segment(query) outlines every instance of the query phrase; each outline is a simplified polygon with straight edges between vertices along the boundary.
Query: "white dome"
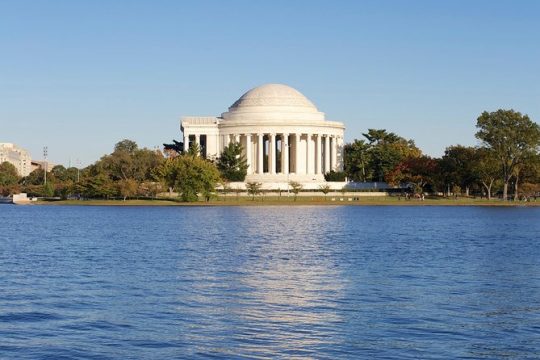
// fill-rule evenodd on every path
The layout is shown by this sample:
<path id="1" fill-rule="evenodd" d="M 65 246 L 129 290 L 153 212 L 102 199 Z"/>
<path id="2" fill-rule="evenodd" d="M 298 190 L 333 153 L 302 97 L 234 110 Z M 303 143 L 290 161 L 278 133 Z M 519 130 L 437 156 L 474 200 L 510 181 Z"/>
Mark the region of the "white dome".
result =
<path id="1" fill-rule="evenodd" d="M 289 86 L 281 84 L 266 84 L 250 90 L 244 94 L 230 107 L 228 112 L 222 114 L 222 118 L 228 120 L 252 120 L 262 121 L 285 120 L 324 121 L 324 114 L 318 111 L 314 104 L 301 93 L 295 89 Z"/>

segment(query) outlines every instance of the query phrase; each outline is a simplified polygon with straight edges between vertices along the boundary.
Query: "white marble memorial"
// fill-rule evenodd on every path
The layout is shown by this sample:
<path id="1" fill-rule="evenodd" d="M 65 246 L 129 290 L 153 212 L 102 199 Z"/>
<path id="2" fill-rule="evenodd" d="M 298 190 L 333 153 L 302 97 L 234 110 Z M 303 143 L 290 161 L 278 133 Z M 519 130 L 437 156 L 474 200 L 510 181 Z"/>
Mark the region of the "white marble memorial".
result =
<path id="1" fill-rule="evenodd" d="M 340 122 L 327 121 L 324 114 L 317 109 L 313 103 L 298 91 L 288 86 L 280 84 L 266 84 L 250 90 L 243 95 L 224 113 L 217 117 L 182 117 L 181 127 L 185 144 L 199 143 L 203 156 L 214 158 L 219 156 L 223 148 L 231 142 L 240 142 L 244 149 L 249 168 L 246 180 L 267 183 L 297 181 L 303 183 L 324 182 L 324 174 L 332 170 L 339 171 L 343 170 L 343 152 L 344 124 Z"/>

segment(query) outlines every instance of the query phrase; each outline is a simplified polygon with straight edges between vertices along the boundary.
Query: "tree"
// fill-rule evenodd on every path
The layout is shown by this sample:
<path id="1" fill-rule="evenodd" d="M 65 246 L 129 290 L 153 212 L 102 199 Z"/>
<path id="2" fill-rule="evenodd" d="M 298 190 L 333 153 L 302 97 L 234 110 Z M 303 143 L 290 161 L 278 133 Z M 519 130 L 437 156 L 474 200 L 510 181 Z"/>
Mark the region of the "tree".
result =
<path id="1" fill-rule="evenodd" d="M 355 139 L 352 144 L 346 144 L 344 147 L 344 171 L 349 179 L 353 181 L 362 182 L 368 181 L 372 176 L 371 170 L 368 166 L 371 156 L 369 151 L 371 146 L 364 141 Z"/>
<path id="2" fill-rule="evenodd" d="M 10 195 L 18 190 L 18 183 L 20 178 L 17 171 L 15 166 L 8 162 L 2 162 L 0 165 L 0 195 Z"/>
<path id="3" fill-rule="evenodd" d="M 184 151 L 184 143 L 182 142 L 177 141 L 173 139 L 173 143 L 169 144 L 163 143 L 164 148 L 164 152 L 170 156 L 176 156 L 182 154 Z"/>
<path id="4" fill-rule="evenodd" d="M 422 156 L 417 158 L 408 158 L 397 165 L 392 171 L 387 174 L 386 180 L 390 185 L 409 184 L 414 185 L 414 193 L 423 193 L 426 186 L 430 184 L 433 185 L 433 176 L 437 171 L 437 161 L 427 156 Z"/>
<path id="5" fill-rule="evenodd" d="M 491 149 L 483 148 L 478 148 L 475 152 L 475 159 L 472 165 L 471 171 L 474 172 L 475 176 L 485 189 L 488 200 L 491 200 L 492 187 L 500 173 L 500 166 L 494 153 Z"/>
<path id="6" fill-rule="evenodd" d="M 138 146 L 135 141 L 127 139 L 125 139 L 115 144 L 114 151 L 115 152 L 125 152 L 129 154 L 134 154 L 137 149 L 138 151 Z"/>
<path id="7" fill-rule="evenodd" d="M 23 180 L 24 185 L 43 185 L 44 181 L 44 171 L 42 168 L 38 168 L 34 170 L 33 170 L 30 174 L 23 178 L 22 182 Z"/>
<path id="8" fill-rule="evenodd" d="M 243 154 L 243 146 L 239 143 L 233 142 L 226 146 L 223 150 L 220 156 L 217 161 L 217 166 L 221 173 L 224 178 L 229 181 L 244 181 L 247 174 L 247 169 L 248 167 L 246 158 Z"/>
<path id="9" fill-rule="evenodd" d="M 252 201 L 254 200 L 255 196 L 260 194 L 261 192 L 261 190 L 262 184 L 258 182 L 247 182 L 246 185 L 246 187 L 248 194 L 252 196 Z"/>
<path id="10" fill-rule="evenodd" d="M 163 154 L 159 151 L 147 149 L 148 148 L 139 149 L 136 143 L 130 140 L 123 140 L 116 144 L 112 153 L 103 157 L 91 167 L 95 173 L 102 173 L 109 177 L 112 181 L 117 182 L 121 180 L 133 180 L 139 183 L 147 181 L 156 181 L 158 176 L 158 169 L 164 159 Z"/>
<path id="11" fill-rule="evenodd" d="M 446 147 L 445 153 L 440 162 L 440 171 L 449 185 L 456 185 L 465 190 L 467 196 L 469 196 L 470 187 L 478 181 L 477 175 L 473 168 L 477 160 L 477 152 L 475 148 L 458 145 Z"/>
<path id="12" fill-rule="evenodd" d="M 324 175 L 325 180 L 329 182 L 341 182 L 345 181 L 346 177 L 346 176 L 345 172 L 337 172 L 333 170 L 330 171 L 325 174 Z"/>
<path id="13" fill-rule="evenodd" d="M 540 127 L 527 116 L 513 110 L 506 110 L 500 109 L 494 112 L 490 112 L 485 111 L 478 117 L 476 126 L 478 130 L 475 136 L 481 140 L 486 147 L 492 150 L 500 165 L 504 184 L 503 191 L 503 197 L 506 201 L 508 194 L 508 186 L 512 177 L 515 176 L 519 179 L 520 165 L 529 157 L 533 154 L 537 154 L 540 143 Z"/>
<path id="14" fill-rule="evenodd" d="M 190 202 L 198 200 L 198 194 L 201 193 L 206 196 L 213 192 L 220 178 L 219 172 L 214 164 L 209 161 L 198 156 L 194 156 L 186 154 L 173 158 L 167 158 L 160 168 L 160 173 L 168 186 L 173 188 L 180 192 L 182 201 Z"/>
<path id="15" fill-rule="evenodd" d="M 227 196 L 232 190 L 229 182 L 225 180 L 222 180 L 221 185 L 222 183 L 222 190 L 224 197 L 224 201 L 226 201 L 227 197 Z"/>
<path id="16" fill-rule="evenodd" d="M 117 182 L 118 190 L 124 201 L 129 197 L 133 196 L 137 193 L 138 185 L 137 181 L 133 179 L 123 179 Z"/>
<path id="17" fill-rule="evenodd" d="M 298 193 L 302 190 L 303 186 L 298 182 L 294 181 L 290 181 L 289 184 L 290 188 L 291 186 L 291 191 L 293 192 L 294 196 L 294 202 L 295 200 L 296 202 Z"/>
<path id="18" fill-rule="evenodd" d="M 325 185 L 319 185 L 319 189 L 324 195 L 326 201 L 327 195 L 331 189 L 329 185 L 327 184 L 323 184 Z"/>
<path id="19" fill-rule="evenodd" d="M 201 149 L 198 143 L 193 142 L 189 147 L 187 154 L 193 157 L 198 156 L 200 156 L 201 152 Z"/>
<path id="20" fill-rule="evenodd" d="M 407 158 L 412 158 L 421 156 L 421 152 L 416 146 L 412 140 L 407 140 L 392 132 L 388 133 L 385 129 L 370 129 L 362 135 L 369 141 L 369 146 L 366 157 L 368 163 L 366 173 L 371 175 L 371 181 L 383 181 L 387 174 L 393 169 L 402 161 Z M 351 165 L 345 163 L 345 168 L 349 168 Z"/>

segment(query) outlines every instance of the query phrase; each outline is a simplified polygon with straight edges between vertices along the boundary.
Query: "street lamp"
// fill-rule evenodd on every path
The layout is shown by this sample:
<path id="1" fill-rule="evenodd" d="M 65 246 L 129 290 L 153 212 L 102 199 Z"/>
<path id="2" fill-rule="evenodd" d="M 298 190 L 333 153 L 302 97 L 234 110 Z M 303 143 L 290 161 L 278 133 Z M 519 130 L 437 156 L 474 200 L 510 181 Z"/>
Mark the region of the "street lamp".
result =
<path id="1" fill-rule="evenodd" d="M 47 181 L 47 169 L 48 161 L 47 163 L 48 148 L 46 145 L 43 149 L 44 165 L 44 185 L 46 185 Z"/>
<path id="2" fill-rule="evenodd" d="M 287 138 L 287 142 L 288 143 L 284 144 L 287 152 L 286 157 L 288 163 L 287 164 L 287 197 L 291 196 L 290 195 L 289 179 L 290 171 L 290 152 L 289 150 L 291 145 L 289 143 Z M 283 162 L 282 164 L 282 169 L 283 167 Z"/>

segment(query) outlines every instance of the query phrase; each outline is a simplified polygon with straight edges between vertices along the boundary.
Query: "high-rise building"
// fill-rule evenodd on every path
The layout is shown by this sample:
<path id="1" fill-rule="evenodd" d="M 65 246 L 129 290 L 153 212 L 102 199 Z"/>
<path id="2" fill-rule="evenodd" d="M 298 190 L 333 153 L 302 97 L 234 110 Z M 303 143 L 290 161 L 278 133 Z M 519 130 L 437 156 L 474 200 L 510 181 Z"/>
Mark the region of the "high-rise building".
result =
<path id="1" fill-rule="evenodd" d="M 0 163 L 6 162 L 6 161 L 14 165 L 18 172 L 20 176 L 27 176 L 31 171 L 31 158 L 29 153 L 27 150 L 23 149 L 12 143 L 0 143 Z"/>

